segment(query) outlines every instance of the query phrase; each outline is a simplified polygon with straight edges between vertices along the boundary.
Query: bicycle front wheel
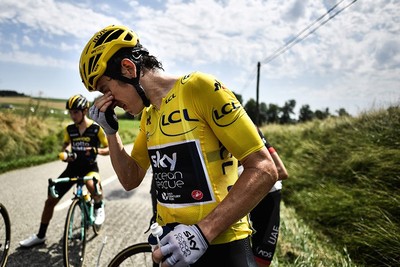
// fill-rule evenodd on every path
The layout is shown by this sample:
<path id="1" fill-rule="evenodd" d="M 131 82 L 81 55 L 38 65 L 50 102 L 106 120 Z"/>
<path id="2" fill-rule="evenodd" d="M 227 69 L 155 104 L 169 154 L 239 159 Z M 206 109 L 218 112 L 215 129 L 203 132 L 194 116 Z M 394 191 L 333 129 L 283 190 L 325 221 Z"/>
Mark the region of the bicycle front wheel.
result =
<path id="1" fill-rule="evenodd" d="M 4 206 L 0 203 L 0 266 L 3 267 L 6 265 L 8 256 L 8 252 L 10 247 L 11 231 L 11 225 L 8 213 Z"/>
<path id="2" fill-rule="evenodd" d="M 63 252 L 64 266 L 69 267 L 79 267 L 83 266 L 84 256 L 85 256 L 86 236 L 86 221 L 87 219 L 84 211 L 82 205 L 86 205 L 78 199 L 74 199 L 72 203 L 69 208 L 65 224 L 63 242 Z"/>
<path id="3" fill-rule="evenodd" d="M 156 267 L 159 265 L 152 261 L 152 255 L 151 246 L 147 243 L 139 243 L 128 247 L 123 250 L 116 255 L 111 261 L 107 267 L 114 267 L 135 266 L 152 267 Z"/>

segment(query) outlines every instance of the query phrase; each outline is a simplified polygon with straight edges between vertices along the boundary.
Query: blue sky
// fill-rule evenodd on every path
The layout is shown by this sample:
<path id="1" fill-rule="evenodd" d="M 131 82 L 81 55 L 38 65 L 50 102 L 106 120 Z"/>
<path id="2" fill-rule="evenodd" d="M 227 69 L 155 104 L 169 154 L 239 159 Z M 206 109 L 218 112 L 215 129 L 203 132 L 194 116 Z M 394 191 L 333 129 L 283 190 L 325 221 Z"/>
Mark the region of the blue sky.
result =
<path id="1" fill-rule="evenodd" d="M 92 35 L 100 29 L 111 24 L 124 24 L 137 32 L 143 45 L 163 63 L 166 72 L 174 74 L 184 74 L 197 70 L 213 74 L 234 92 L 242 95 L 245 103 L 251 98 L 256 99 L 257 62 L 261 62 L 259 100 L 268 104 L 273 103 L 281 106 L 290 99 L 296 100 L 296 110 L 307 103 L 314 110 L 328 110 L 333 114 L 341 107 L 354 115 L 367 110 L 400 104 L 400 0 L 358 0 L 308 36 L 301 35 L 304 39 L 273 60 L 268 62 L 268 57 L 281 48 L 299 33 L 338 3 L 337 11 L 350 4 L 352 0 L 172 0 L 142 0 L 138 1 L 124 0 L 105 1 L 101 0 L 72 1 L 40 0 L 0 0 L 0 89 L 13 90 L 29 95 L 53 98 L 67 98 L 76 93 L 82 93 L 92 101 L 97 94 L 87 92 L 80 81 L 78 66 L 81 50 Z"/>

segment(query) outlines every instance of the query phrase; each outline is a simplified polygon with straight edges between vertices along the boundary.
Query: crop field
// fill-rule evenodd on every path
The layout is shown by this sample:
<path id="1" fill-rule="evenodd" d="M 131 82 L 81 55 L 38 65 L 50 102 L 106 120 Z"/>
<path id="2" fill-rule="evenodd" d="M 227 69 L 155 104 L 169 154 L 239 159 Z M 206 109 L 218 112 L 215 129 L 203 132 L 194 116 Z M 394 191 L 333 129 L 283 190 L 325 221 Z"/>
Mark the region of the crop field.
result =
<path id="1" fill-rule="evenodd" d="M 40 106 L 54 109 L 63 110 L 65 109 L 65 105 L 66 99 L 65 100 L 61 99 L 47 99 L 43 98 L 21 97 L 0 97 L 0 106 L 5 107 L 7 106 L 5 105 L 13 105 L 15 108 L 20 107 L 32 106 L 36 106 L 40 105 Z"/>

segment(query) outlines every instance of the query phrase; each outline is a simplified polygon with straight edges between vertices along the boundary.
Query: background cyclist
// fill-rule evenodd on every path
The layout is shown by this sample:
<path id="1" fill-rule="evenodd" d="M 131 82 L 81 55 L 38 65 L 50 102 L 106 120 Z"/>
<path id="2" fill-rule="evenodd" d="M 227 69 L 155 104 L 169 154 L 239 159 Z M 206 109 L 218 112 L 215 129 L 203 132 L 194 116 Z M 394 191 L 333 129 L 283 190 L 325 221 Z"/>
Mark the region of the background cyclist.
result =
<path id="1" fill-rule="evenodd" d="M 252 222 L 252 226 L 256 232 L 252 236 L 252 247 L 255 258 L 259 267 L 265 267 L 271 264 L 277 244 L 280 224 L 280 206 L 281 198 L 282 180 L 288 179 L 288 173 L 279 155 L 275 149 L 267 140 L 261 131 L 259 130 L 259 134 L 268 150 L 276 166 L 278 173 L 278 180 L 271 189 L 266 197 L 262 199 L 258 205 L 250 212 L 250 218 Z"/>
<path id="2" fill-rule="evenodd" d="M 66 103 L 66 107 L 73 122 L 65 128 L 62 150 L 75 153 L 77 157 L 70 157 L 66 159 L 68 163 L 67 167 L 59 177 L 94 176 L 100 180 L 98 165 L 96 159 L 97 155 L 109 155 L 108 143 L 103 130 L 97 123 L 87 117 L 89 103 L 86 98 L 81 95 L 73 95 Z M 31 247 L 45 242 L 47 229 L 54 212 L 54 208 L 61 198 L 73 185 L 72 183 L 57 183 L 55 188 L 59 195 L 59 198 L 53 198 L 49 193 L 42 213 L 40 226 L 37 234 L 34 234 L 28 238 L 20 242 L 20 246 L 25 247 Z M 95 216 L 95 224 L 100 225 L 105 221 L 105 215 L 103 201 L 103 193 L 96 195 L 93 181 L 88 181 L 86 185 L 94 200 Z M 101 182 L 99 184 L 101 189 Z"/>
<path id="3" fill-rule="evenodd" d="M 90 116 L 104 128 L 109 143 L 111 160 L 120 182 L 127 191 L 140 185 L 150 165 L 156 182 L 157 198 L 157 222 L 162 225 L 177 223 L 171 232 L 161 239 L 161 247 L 152 253 L 156 262 L 163 260 L 162 266 L 213 266 L 216 259 L 223 259 L 225 266 L 236 267 L 256 266 L 250 246 L 250 227 L 246 216 L 268 192 L 277 180 L 277 170 L 253 123 L 232 92 L 213 76 L 199 72 L 195 72 L 181 76 L 168 75 L 163 72 L 162 64 L 141 45 L 136 34 L 127 27 L 111 25 L 105 28 L 94 35 L 83 50 L 80 61 L 80 72 L 83 83 L 89 91 L 98 91 L 103 94 L 90 109 Z M 113 110 L 116 105 L 133 115 L 142 114 L 139 132 L 130 155 L 124 149 L 123 143 L 118 133 L 118 124 Z M 238 158 L 242 163 L 244 170 L 238 179 Z"/>

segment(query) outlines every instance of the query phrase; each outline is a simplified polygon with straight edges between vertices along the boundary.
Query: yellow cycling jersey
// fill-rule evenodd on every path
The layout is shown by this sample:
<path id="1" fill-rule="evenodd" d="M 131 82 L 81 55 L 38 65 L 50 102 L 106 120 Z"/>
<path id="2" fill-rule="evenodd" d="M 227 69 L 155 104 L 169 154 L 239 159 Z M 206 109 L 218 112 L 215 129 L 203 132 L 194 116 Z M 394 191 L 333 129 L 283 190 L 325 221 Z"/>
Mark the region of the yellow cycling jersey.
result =
<path id="1" fill-rule="evenodd" d="M 198 72 L 194 72 L 179 79 L 163 100 L 159 110 L 154 105 L 145 109 L 142 114 L 139 134 L 135 141 L 131 155 L 143 169 L 147 169 L 151 164 L 157 192 L 157 220 L 162 225 L 176 222 L 189 225 L 197 223 L 214 209 L 225 197 L 230 189 L 238 178 L 238 160 L 242 159 L 251 153 L 260 150 L 264 145 L 253 123 L 233 93 L 211 75 Z M 251 232 L 247 218 L 244 217 L 215 239 L 211 244 L 220 244 L 247 237 Z"/>

